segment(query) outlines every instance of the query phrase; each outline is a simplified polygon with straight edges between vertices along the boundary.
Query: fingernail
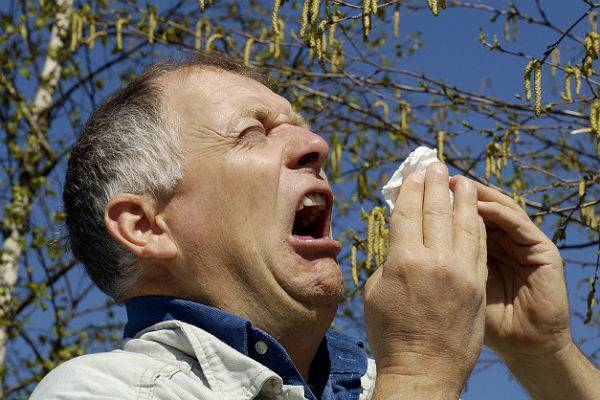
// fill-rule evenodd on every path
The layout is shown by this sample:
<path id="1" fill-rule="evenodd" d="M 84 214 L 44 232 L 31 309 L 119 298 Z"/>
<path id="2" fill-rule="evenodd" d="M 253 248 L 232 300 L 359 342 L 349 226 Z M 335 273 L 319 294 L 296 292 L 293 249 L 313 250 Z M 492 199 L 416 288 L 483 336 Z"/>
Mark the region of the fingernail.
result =
<path id="1" fill-rule="evenodd" d="M 439 162 L 434 162 L 436 163 L 432 163 L 430 168 L 436 173 L 442 174 L 446 174 L 447 173 L 447 169 L 445 165 Z"/>
<path id="2" fill-rule="evenodd" d="M 422 172 L 418 171 L 418 172 L 411 173 L 413 178 L 417 183 L 424 183 L 425 181 L 425 174 Z"/>
<path id="3" fill-rule="evenodd" d="M 474 183 L 469 179 L 467 178 L 463 178 L 462 180 L 461 178 L 462 184 L 462 188 L 465 193 L 472 195 L 476 192 Z"/>

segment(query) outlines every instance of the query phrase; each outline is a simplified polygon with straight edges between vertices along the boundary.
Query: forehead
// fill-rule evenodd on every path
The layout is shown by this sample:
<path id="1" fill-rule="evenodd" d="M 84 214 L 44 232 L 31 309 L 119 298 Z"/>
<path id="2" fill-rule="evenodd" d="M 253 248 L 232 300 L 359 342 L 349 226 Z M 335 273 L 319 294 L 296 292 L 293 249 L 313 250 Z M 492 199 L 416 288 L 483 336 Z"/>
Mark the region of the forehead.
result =
<path id="1" fill-rule="evenodd" d="M 184 70 L 169 72 L 159 81 L 166 94 L 165 101 L 168 109 L 177 113 L 178 118 L 191 118 L 197 120 L 199 116 L 208 123 L 221 125 L 230 122 L 233 118 L 251 116 L 259 118 L 266 117 L 272 117 L 276 119 L 278 115 L 288 115 L 299 125 L 305 125 L 303 119 L 293 111 L 291 104 L 284 98 L 278 95 L 262 84 L 252 79 L 231 72 L 210 68 L 191 67 Z"/>

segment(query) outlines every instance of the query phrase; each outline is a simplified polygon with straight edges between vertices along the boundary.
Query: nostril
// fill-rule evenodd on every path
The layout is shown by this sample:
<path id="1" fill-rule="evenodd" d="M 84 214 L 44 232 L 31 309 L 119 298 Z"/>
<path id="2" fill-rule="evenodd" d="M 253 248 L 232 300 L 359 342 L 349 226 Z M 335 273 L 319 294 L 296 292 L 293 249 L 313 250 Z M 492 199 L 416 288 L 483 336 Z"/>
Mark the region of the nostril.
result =
<path id="1" fill-rule="evenodd" d="M 311 166 L 318 162 L 320 158 L 320 154 L 317 152 L 312 152 L 302 156 L 298 161 L 298 166 L 303 167 L 307 166 Z"/>

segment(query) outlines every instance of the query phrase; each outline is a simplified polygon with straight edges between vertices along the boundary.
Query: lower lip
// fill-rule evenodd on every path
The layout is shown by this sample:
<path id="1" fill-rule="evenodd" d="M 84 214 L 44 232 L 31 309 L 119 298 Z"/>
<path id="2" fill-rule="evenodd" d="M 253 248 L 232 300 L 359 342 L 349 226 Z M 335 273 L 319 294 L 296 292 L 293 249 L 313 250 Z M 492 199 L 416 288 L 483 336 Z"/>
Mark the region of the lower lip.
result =
<path id="1" fill-rule="evenodd" d="M 327 238 L 322 238 L 316 239 L 309 236 L 304 236 L 290 235 L 288 241 L 297 253 L 305 257 L 311 258 L 330 257 L 334 258 L 341 252 L 342 246 L 338 241 Z"/>

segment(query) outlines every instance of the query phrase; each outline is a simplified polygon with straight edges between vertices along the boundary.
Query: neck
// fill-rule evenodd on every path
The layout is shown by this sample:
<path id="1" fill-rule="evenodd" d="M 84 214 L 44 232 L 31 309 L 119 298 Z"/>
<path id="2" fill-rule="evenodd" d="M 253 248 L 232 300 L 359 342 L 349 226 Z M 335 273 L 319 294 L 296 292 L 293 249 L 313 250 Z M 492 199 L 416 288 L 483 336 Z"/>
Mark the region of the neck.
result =
<path id="1" fill-rule="evenodd" d="M 333 320 L 336 309 L 323 311 L 315 311 L 311 318 L 306 318 L 284 326 L 283 325 L 260 328 L 265 330 L 281 344 L 293 361 L 296 368 L 304 380 L 308 383 L 308 373 L 311 364 Z"/>

